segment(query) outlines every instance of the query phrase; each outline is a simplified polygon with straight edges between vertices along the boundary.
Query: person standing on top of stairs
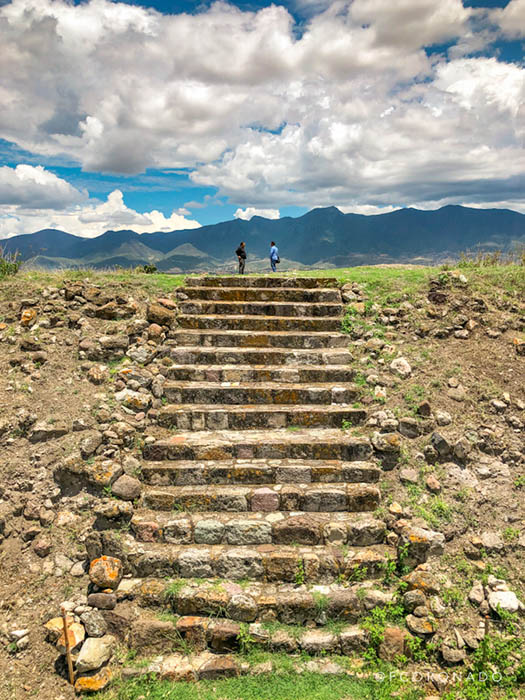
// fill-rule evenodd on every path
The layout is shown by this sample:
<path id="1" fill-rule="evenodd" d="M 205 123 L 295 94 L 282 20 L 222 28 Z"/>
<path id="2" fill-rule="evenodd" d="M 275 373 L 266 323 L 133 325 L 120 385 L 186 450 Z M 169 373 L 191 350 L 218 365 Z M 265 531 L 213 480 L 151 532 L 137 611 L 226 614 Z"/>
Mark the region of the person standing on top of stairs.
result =
<path id="1" fill-rule="evenodd" d="M 278 249 L 274 241 L 271 242 L 270 253 L 270 261 L 272 272 L 276 272 L 276 264 L 281 262 L 280 261 L 279 255 L 278 253 Z"/>
<path id="2" fill-rule="evenodd" d="M 241 242 L 239 246 L 235 252 L 238 258 L 239 264 L 239 274 L 244 274 L 246 260 L 247 254 L 246 256 L 245 242 Z"/>

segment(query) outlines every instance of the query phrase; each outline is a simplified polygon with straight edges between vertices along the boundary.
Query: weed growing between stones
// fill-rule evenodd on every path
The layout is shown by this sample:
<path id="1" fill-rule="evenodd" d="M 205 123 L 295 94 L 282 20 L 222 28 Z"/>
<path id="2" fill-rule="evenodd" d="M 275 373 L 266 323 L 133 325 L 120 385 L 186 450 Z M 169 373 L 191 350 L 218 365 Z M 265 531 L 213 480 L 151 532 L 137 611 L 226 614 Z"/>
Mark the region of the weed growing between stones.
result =
<path id="1" fill-rule="evenodd" d="M 525 658 L 523 640 L 519 635 L 518 616 L 499 609 L 499 613 L 502 623 L 501 633 L 492 633 L 486 634 L 473 654 L 470 667 L 465 673 L 463 680 L 457 683 L 454 688 L 446 692 L 443 696 L 443 700 L 489 700 L 494 697 L 515 698 L 520 697 L 519 689 L 525 682 Z"/>
<path id="2" fill-rule="evenodd" d="M 305 573 L 304 564 L 302 559 L 298 559 L 296 564 L 295 579 L 295 583 L 299 586 L 304 585 L 305 581 Z"/>
<path id="3" fill-rule="evenodd" d="M 255 641 L 249 631 L 249 625 L 246 623 L 240 623 L 240 630 L 237 636 L 237 640 L 239 645 L 239 649 L 241 654 L 246 654 L 250 652 L 254 647 Z"/>
<path id="4" fill-rule="evenodd" d="M 384 639 L 385 628 L 390 624 L 404 625 L 404 618 L 405 616 L 403 606 L 399 603 L 389 603 L 384 606 L 376 606 L 370 611 L 369 615 L 361 620 L 360 626 L 368 632 L 369 636 L 369 646 L 364 655 L 365 660 L 373 665 L 378 663 L 378 654 L 379 648 Z"/>
<path id="5" fill-rule="evenodd" d="M 441 595 L 442 600 L 444 604 L 449 606 L 456 610 L 465 602 L 465 596 L 463 592 L 455 586 L 444 589 Z"/>
<path id="6" fill-rule="evenodd" d="M 325 614 L 329 604 L 329 598 L 324 594 L 318 591 L 314 591 L 312 595 L 313 595 L 314 602 L 317 614 L 317 615 Z"/>
<path id="7" fill-rule="evenodd" d="M 180 579 L 170 580 L 165 592 L 165 596 L 168 601 L 172 599 L 177 598 L 181 591 L 187 584 L 186 580 Z"/>
<path id="8" fill-rule="evenodd" d="M 350 568 L 347 578 L 348 582 L 357 582 L 365 580 L 367 577 L 367 570 L 365 567 L 361 567 L 357 565 Z"/>

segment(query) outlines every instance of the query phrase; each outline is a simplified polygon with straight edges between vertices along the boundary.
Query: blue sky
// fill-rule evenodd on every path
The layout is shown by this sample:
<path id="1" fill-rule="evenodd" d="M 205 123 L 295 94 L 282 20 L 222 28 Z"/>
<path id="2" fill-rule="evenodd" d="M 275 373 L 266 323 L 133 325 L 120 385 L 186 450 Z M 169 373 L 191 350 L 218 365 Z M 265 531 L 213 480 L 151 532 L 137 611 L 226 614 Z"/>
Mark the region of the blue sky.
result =
<path id="1" fill-rule="evenodd" d="M 82 236 L 98 235 L 108 228 L 132 228 L 140 232 L 194 227 L 233 218 L 297 216 L 316 206 L 338 206 L 341 210 L 375 214 L 406 206 L 434 208 L 450 203 L 484 207 L 506 207 L 525 212 L 525 0 L 294 0 L 286 3 L 252 2 L 241 3 L 150 0 L 119 2 L 108 0 L 0 0 L 0 37 L 5 65 L 0 94 L 4 108 L 0 114 L 0 238 L 54 226 Z"/>

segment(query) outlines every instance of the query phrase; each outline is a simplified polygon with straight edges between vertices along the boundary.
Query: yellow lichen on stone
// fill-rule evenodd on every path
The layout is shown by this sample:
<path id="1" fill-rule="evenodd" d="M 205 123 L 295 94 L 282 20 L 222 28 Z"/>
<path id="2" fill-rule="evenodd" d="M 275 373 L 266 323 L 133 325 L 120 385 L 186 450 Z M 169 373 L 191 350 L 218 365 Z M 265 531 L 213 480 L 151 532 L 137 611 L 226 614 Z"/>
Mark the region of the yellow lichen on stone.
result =
<path id="1" fill-rule="evenodd" d="M 112 677 L 112 673 L 109 667 L 105 667 L 93 675 L 87 676 L 82 676 L 76 679 L 75 686 L 75 690 L 78 694 L 85 693 L 97 692 L 105 688 L 109 683 Z"/>

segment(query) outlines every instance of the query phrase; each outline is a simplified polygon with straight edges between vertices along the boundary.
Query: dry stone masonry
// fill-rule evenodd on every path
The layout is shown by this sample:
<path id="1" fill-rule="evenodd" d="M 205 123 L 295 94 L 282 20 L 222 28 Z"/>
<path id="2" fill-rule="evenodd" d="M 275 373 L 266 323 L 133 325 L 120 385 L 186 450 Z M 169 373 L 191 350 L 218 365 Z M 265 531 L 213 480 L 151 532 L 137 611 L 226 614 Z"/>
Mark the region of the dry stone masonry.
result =
<path id="1" fill-rule="evenodd" d="M 148 303 L 144 320 L 137 316 L 137 305 L 131 297 L 108 297 L 99 289 L 76 284 L 66 287 L 65 298 L 83 310 L 69 314 L 67 324 L 79 331 L 79 357 L 86 378 L 98 393 L 112 383 L 113 395 L 97 412 L 98 426 L 77 421 L 78 448 L 61 457 L 53 473 L 64 499 L 86 498 L 93 518 L 81 537 L 87 557 L 73 565 L 90 580 L 84 598 L 65 604 L 78 693 L 103 689 L 112 678 L 112 659 L 118 643 L 127 645 L 150 663 L 122 670 L 124 677 L 150 672 L 174 681 L 233 676 L 251 669 L 236 654 L 246 641 L 269 651 L 361 657 L 370 645 L 369 631 L 359 624 L 375 609 L 400 604 L 406 627 L 387 625 L 377 651 L 387 661 L 410 655 L 415 639 L 425 642 L 435 637 L 448 610 L 440 598 L 445 580 L 434 575 L 432 563 L 442 556 L 449 533 L 435 530 L 396 501 L 382 497 L 385 476 L 392 471 L 403 486 L 419 488 L 420 474 L 411 464 L 402 463 L 407 441 L 427 438 L 421 460 L 440 462 L 448 479 L 457 478 L 459 489 L 475 487 L 500 465 L 503 477 L 507 466 L 493 457 L 480 456 L 472 470 L 465 468 L 473 445 L 466 438 L 452 440 L 447 431 L 454 418 L 421 399 L 410 417 L 376 405 L 371 412 L 366 406 L 385 398 L 395 382 L 408 382 L 415 370 L 405 357 L 391 352 L 385 339 L 341 333 L 346 302 L 359 314 L 366 310 L 358 285 L 339 288 L 334 278 L 192 277 L 173 296 Z M 484 615 L 523 612 L 523 604 L 502 580 L 492 576 L 472 589 L 469 599 Z M 19 418 L 30 443 L 46 443 L 70 433 L 69 425 L 39 421 L 24 414 Z M 450 666 L 463 662 L 484 636 L 483 624 L 457 648 L 453 639 L 444 639 L 442 661 Z M 353 340 L 373 356 L 383 350 L 390 356 L 382 373 L 359 369 L 348 348 Z M 506 546 L 497 533 L 485 532 L 471 558 L 477 561 L 479 551 L 499 551 Z M 64 654 L 62 620 L 56 617 L 45 624 L 48 638 Z M 120 321 L 114 332 L 94 337 L 85 318 Z M 396 328 L 409 308 L 382 309 L 385 327 Z M 34 539 L 33 551 L 46 559 L 53 545 L 44 532 Z M 429 473 L 424 482 L 429 494 L 441 494 L 442 483 Z M 465 389 L 451 376 L 448 389 L 454 402 Z M 440 287 L 431 287 L 431 301 L 438 307 L 445 302 Z M 14 642 L 23 649 L 28 630 L 17 630 Z M 507 409 L 492 400 L 491 409 L 498 414 Z M 294 634 L 285 626 L 304 627 Z M 346 670 L 334 663 L 333 673 Z"/>

